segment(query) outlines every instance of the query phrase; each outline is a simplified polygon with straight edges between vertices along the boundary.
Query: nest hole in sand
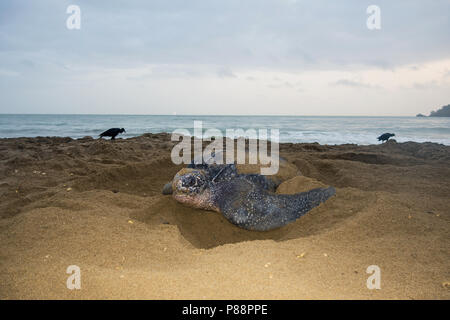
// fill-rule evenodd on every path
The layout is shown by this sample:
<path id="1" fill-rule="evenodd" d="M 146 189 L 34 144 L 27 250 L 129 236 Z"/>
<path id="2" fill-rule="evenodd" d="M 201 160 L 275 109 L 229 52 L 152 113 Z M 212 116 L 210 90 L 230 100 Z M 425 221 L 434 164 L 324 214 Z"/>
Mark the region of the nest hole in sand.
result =
<path id="1" fill-rule="evenodd" d="M 197 248 L 208 249 L 223 245 L 248 241 L 264 240 L 283 241 L 307 237 L 324 232 L 336 225 L 364 210 L 368 206 L 376 200 L 373 194 L 350 188 L 338 190 L 336 196 L 311 211 L 296 221 L 284 227 L 275 230 L 264 232 L 258 232 L 245 230 L 234 225 L 227 221 L 220 213 L 191 208 L 178 203 L 170 196 L 158 196 L 152 205 L 139 211 L 133 218 L 141 221 L 151 226 L 156 226 L 162 224 L 176 225 L 184 239 Z"/>

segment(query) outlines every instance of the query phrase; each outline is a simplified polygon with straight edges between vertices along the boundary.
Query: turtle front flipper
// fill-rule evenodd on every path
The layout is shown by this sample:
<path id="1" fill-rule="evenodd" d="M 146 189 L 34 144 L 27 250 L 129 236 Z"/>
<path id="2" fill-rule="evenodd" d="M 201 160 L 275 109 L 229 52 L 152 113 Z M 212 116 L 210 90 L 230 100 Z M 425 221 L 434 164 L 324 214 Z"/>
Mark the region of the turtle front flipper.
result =
<path id="1" fill-rule="evenodd" d="M 170 182 L 166 183 L 163 188 L 162 190 L 162 194 L 165 195 L 171 195 L 173 193 L 172 182 L 171 180 Z"/>
<path id="2" fill-rule="evenodd" d="M 334 187 L 324 188 L 318 188 L 306 192 L 290 195 L 276 194 L 267 191 L 244 179 L 236 179 L 234 180 L 217 186 L 218 190 L 214 190 L 213 194 L 221 194 L 215 200 L 220 212 L 232 223 L 244 229 L 256 231 L 267 231 L 281 227 L 293 222 L 309 211 L 327 200 L 336 193 Z"/>

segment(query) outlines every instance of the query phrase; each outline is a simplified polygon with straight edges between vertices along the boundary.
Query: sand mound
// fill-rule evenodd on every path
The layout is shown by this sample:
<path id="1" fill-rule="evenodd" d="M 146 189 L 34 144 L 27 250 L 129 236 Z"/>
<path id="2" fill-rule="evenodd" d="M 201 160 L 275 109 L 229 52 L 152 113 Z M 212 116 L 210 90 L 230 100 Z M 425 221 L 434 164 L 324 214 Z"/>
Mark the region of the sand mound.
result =
<path id="1" fill-rule="evenodd" d="M 276 192 L 280 194 L 292 194 L 304 192 L 317 188 L 326 187 L 323 183 L 314 179 L 303 176 L 299 176 L 288 180 L 279 185 Z"/>

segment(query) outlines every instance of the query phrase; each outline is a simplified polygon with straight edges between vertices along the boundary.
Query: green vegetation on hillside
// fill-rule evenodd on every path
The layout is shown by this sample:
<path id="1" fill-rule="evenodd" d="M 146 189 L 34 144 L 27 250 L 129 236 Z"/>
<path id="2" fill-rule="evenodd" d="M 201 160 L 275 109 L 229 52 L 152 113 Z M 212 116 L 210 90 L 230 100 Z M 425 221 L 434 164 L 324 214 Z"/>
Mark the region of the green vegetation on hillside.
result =
<path id="1" fill-rule="evenodd" d="M 437 110 L 430 113 L 429 117 L 450 117 L 450 104 L 445 106 L 444 106 Z M 422 114 L 417 114 L 416 117 L 424 117 L 424 115 Z"/>

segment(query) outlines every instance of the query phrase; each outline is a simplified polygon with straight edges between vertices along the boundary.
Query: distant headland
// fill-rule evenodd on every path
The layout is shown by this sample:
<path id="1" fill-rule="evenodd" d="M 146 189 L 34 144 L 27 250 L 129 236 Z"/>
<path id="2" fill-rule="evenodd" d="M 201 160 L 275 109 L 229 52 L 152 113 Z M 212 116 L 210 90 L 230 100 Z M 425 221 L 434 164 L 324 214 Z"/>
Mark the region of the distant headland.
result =
<path id="1" fill-rule="evenodd" d="M 444 106 L 439 109 L 436 111 L 431 111 L 429 117 L 450 117 L 450 104 L 445 106 Z M 420 113 L 415 116 L 417 117 L 426 117 L 426 116 Z"/>

